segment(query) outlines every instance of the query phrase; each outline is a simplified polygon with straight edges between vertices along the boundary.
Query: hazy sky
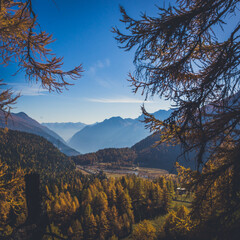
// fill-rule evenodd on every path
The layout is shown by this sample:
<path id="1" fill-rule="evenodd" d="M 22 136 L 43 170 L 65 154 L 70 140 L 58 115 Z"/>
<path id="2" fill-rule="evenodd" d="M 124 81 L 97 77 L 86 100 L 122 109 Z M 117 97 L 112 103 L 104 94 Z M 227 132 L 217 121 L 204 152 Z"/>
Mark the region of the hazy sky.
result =
<path id="1" fill-rule="evenodd" d="M 64 70 L 68 70 L 82 63 L 84 70 L 83 76 L 80 80 L 76 81 L 74 86 L 70 86 L 68 91 L 64 91 L 60 94 L 48 92 L 39 88 L 35 83 L 28 84 L 25 79 L 24 74 L 20 73 L 15 76 L 11 75 L 17 71 L 13 63 L 8 66 L 0 69 L 2 77 L 15 91 L 21 91 L 22 96 L 18 101 L 13 112 L 18 112 L 23 111 L 33 118 L 40 122 L 66 122 L 70 121 L 75 122 L 93 123 L 114 116 L 129 117 L 134 118 L 141 114 L 140 108 L 145 98 L 139 94 L 134 95 L 127 80 L 128 73 L 134 71 L 134 67 L 132 63 L 134 52 L 125 52 L 121 49 L 119 49 L 113 33 L 111 33 L 111 28 L 116 25 L 122 29 L 125 27 L 119 20 L 121 17 L 119 10 L 119 5 L 123 5 L 131 17 L 138 17 L 141 12 L 145 12 L 150 15 L 156 15 L 156 9 L 155 4 L 162 6 L 163 1 L 147 0 L 59 0 L 52 1 L 50 0 L 33 1 L 33 5 L 38 17 L 42 29 L 52 34 L 56 40 L 51 46 L 53 52 L 60 56 L 64 56 Z M 144 104 L 148 111 L 152 112 L 162 109 L 168 109 L 170 105 L 166 102 L 160 101 L 157 97 Z"/>

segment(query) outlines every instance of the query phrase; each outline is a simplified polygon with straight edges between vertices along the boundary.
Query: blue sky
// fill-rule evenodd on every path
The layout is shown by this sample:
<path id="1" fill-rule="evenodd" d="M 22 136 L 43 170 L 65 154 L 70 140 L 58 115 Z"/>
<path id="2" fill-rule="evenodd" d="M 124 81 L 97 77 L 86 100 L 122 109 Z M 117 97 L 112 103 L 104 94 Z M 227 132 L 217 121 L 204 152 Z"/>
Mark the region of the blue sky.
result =
<path id="1" fill-rule="evenodd" d="M 38 15 L 38 20 L 42 29 L 52 34 L 56 40 L 50 47 L 57 56 L 64 56 L 64 64 L 63 69 L 68 70 L 82 63 L 84 70 L 83 77 L 75 82 L 75 86 L 70 86 L 68 91 L 64 91 L 60 94 L 54 93 L 49 93 L 33 83 L 28 84 L 22 72 L 13 77 L 12 74 L 17 70 L 14 64 L 1 68 L 2 77 L 9 85 L 16 92 L 20 91 L 22 95 L 15 106 L 13 112 L 18 112 L 23 111 L 33 118 L 40 122 L 78 122 L 91 123 L 98 122 L 113 116 L 117 116 L 135 118 L 141 114 L 140 108 L 145 98 L 139 94 L 133 94 L 128 81 L 126 81 L 128 73 L 134 71 L 133 60 L 134 52 L 125 52 L 119 48 L 110 29 L 116 25 L 123 29 L 124 25 L 119 20 L 121 17 L 119 10 L 119 5 L 123 5 L 131 17 L 138 17 L 141 12 L 145 12 L 150 15 L 156 15 L 155 3 L 161 6 L 163 1 L 145 0 L 55 0 L 56 6 L 52 0 L 33 0 L 33 5 L 35 10 Z M 149 113 L 162 109 L 168 109 L 170 106 L 168 102 L 160 100 L 157 97 L 144 103 Z"/>

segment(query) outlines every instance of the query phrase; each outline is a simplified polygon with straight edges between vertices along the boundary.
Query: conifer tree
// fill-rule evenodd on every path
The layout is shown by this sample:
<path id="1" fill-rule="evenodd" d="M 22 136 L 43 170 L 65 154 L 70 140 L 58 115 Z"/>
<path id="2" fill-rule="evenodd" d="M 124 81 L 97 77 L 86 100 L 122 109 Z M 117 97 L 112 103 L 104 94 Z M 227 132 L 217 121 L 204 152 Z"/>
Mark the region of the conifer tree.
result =
<path id="1" fill-rule="evenodd" d="M 91 203 L 93 199 L 92 194 L 89 188 L 88 189 L 84 189 L 83 194 L 83 203 L 84 205 L 91 204 Z"/>
<path id="2" fill-rule="evenodd" d="M 123 190 L 118 193 L 119 194 L 118 199 L 118 207 L 120 215 L 121 215 L 125 213 L 131 213 L 132 211 L 132 206 L 131 199 L 128 193 L 125 193 Z"/>
<path id="3" fill-rule="evenodd" d="M 87 216 L 85 220 L 84 237 L 84 239 L 89 240 L 95 240 L 96 238 L 97 229 L 97 225 L 96 220 L 93 214 L 91 212 L 90 216 Z"/>
<path id="4" fill-rule="evenodd" d="M 82 68 L 81 65 L 69 71 L 64 71 L 60 68 L 63 64 L 63 58 L 54 56 L 54 55 L 48 47 L 54 40 L 52 36 L 41 29 L 39 24 L 37 15 L 34 11 L 34 8 L 32 0 L 24 0 L 20 1 L 10 0 L 0 0 L 0 36 L 1 42 L 0 59 L 0 64 L 5 66 L 11 62 L 16 62 L 18 65 L 18 71 L 24 71 L 27 80 L 31 82 L 34 81 L 41 84 L 42 87 L 50 91 L 55 91 L 60 92 L 65 88 L 70 85 L 66 78 L 69 77 L 74 80 L 81 77 Z M 0 95 L 0 110 L 5 111 L 9 110 L 12 104 L 15 103 L 19 96 L 13 96 L 13 92 L 9 89 L 7 90 L 3 90 L 4 83 L 0 80 L 0 86 L 1 90 Z"/>
<path id="5" fill-rule="evenodd" d="M 89 218 L 92 213 L 92 209 L 90 204 L 87 204 L 87 205 L 84 210 L 84 217 L 85 219 Z"/>
<path id="6" fill-rule="evenodd" d="M 80 224 L 79 220 L 75 220 L 71 226 L 72 232 L 70 235 L 71 239 L 74 240 L 79 240 L 83 239 L 83 229 L 81 223 Z"/>
<path id="7" fill-rule="evenodd" d="M 115 206 L 114 205 L 111 209 L 111 211 L 109 213 L 109 218 L 108 216 L 109 220 L 110 228 L 109 227 L 110 235 L 118 235 L 118 234 L 120 230 L 120 226 L 118 220 L 119 217 L 118 212 Z"/>
<path id="8" fill-rule="evenodd" d="M 102 240 L 107 239 L 108 234 L 109 230 L 109 222 L 103 210 L 100 215 L 99 231 L 99 239 Z"/>
<path id="9" fill-rule="evenodd" d="M 162 188 L 159 188 L 161 187 L 157 184 L 154 189 L 153 192 L 153 202 L 156 207 L 160 207 L 163 203 L 163 192 Z"/>
<path id="10" fill-rule="evenodd" d="M 167 236 L 167 238 L 172 239 L 191 239 L 191 232 L 194 227 L 194 223 L 191 221 L 189 213 L 191 212 L 184 206 L 180 206 L 177 211 L 178 212 L 171 211 L 165 220 L 164 226 L 163 226 Z M 198 237 L 197 235 L 196 238 Z"/>
<path id="11" fill-rule="evenodd" d="M 55 213 L 57 213 L 57 214 L 61 211 L 61 207 L 59 203 L 59 201 L 56 201 L 54 205 L 54 209 L 53 207 Z"/>
<path id="12" fill-rule="evenodd" d="M 135 20 L 128 15 L 124 8 L 121 8 L 122 20 L 126 27 L 126 33 L 121 32 L 117 27 L 113 29 L 120 46 L 127 51 L 136 48 L 134 62 L 136 66 L 136 72 L 128 76 L 135 92 L 140 91 L 147 98 L 156 95 L 164 99 L 171 100 L 175 108 L 168 119 L 161 121 L 148 113 L 143 106 L 142 110 L 145 115 L 145 124 L 155 133 L 159 133 L 160 138 L 158 143 L 181 144 L 185 157 L 190 153 L 196 152 L 191 160 L 197 163 L 197 171 L 191 174 L 193 182 L 187 186 L 192 189 L 198 188 L 204 183 L 202 190 L 202 197 L 199 201 L 211 197 L 208 190 L 214 187 L 215 182 L 228 172 L 232 172 L 228 187 L 233 190 L 227 211 L 220 211 L 216 219 L 221 227 L 221 231 L 216 231 L 216 238 L 226 238 L 226 234 L 240 236 L 236 226 L 239 225 L 240 199 L 240 145 L 239 122 L 240 110 L 239 106 L 240 82 L 240 44 L 239 1 L 225 0 L 177 0 L 176 5 L 165 8 L 158 8 L 160 14 L 154 18 L 143 14 L 139 20 Z M 215 162 L 215 167 L 213 171 L 201 172 L 209 161 Z M 220 29 L 226 30 L 223 38 Z"/>
<path id="13" fill-rule="evenodd" d="M 116 200 L 117 198 L 115 189 L 112 188 L 109 193 L 108 198 L 108 202 L 110 207 L 111 207 L 116 204 Z"/>
<path id="14" fill-rule="evenodd" d="M 59 194 L 59 190 L 57 186 L 58 185 L 54 185 L 54 191 L 53 191 L 55 196 Z"/>
<path id="15" fill-rule="evenodd" d="M 106 213 L 108 208 L 108 202 L 106 194 L 103 192 L 99 192 L 96 196 L 93 203 L 93 208 L 95 213 L 100 215 L 100 214 L 102 211 Z"/>
<path id="16" fill-rule="evenodd" d="M 122 230 L 123 236 L 127 236 L 132 230 L 132 222 L 128 214 L 124 213 L 122 216 L 123 227 Z"/>
<path id="17" fill-rule="evenodd" d="M 14 226 L 17 222 L 17 215 L 21 212 L 25 218 L 24 212 L 25 214 L 25 207 L 24 188 L 23 171 L 20 169 L 18 169 L 13 173 L 8 172 L 8 165 L 3 163 L 0 159 L 0 238 L 4 236 L 5 237 L 11 234 L 13 230 L 11 226 Z"/>
<path id="18" fill-rule="evenodd" d="M 138 214 L 138 220 L 141 220 L 141 218 L 143 214 L 144 207 L 146 206 L 146 196 L 144 186 L 142 179 L 139 178 L 135 183 L 134 188 L 132 190 L 132 199 L 134 203 L 134 209 L 137 216 Z"/>
<path id="19" fill-rule="evenodd" d="M 175 194 L 174 188 L 174 184 L 172 180 L 168 180 L 167 185 L 168 190 L 170 194 L 170 195 L 172 199 Z"/>
<path id="20" fill-rule="evenodd" d="M 171 200 L 171 196 L 166 186 L 163 188 L 163 207 L 166 212 L 168 212 L 170 208 Z"/>
<path id="21" fill-rule="evenodd" d="M 60 237 L 62 238 L 66 238 L 65 237 L 62 233 L 58 226 L 57 226 L 53 223 L 50 224 L 50 229 L 48 225 L 46 232 L 48 233 L 52 233 L 55 234 Z M 48 240 L 52 239 L 52 237 L 45 235 L 43 238 L 43 240 Z M 70 230 L 71 232 L 71 229 Z"/>
<path id="22" fill-rule="evenodd" d="M 135 227 L 132 234 L 132 239 L 135 240 L 152 240 L 157 239 L 156 233 L 156 229 L 155 228 L 151 223 L 150 221 L 146 220 L 144 220 Z"/>

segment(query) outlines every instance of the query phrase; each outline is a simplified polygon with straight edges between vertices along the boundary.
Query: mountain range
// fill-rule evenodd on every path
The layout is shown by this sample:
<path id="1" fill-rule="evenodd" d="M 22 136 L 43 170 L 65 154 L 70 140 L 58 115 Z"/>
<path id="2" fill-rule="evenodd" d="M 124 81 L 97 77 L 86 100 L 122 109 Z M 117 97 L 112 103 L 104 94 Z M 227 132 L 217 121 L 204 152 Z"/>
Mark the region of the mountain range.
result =
<path id="1" fill-rule="evenodd" d="M 31 118 L 26 114 L 22 112 L 18 113 L 11 113 L 6 120 L 4 112 L 0 111 L 0 128 L 4 128 L 7 127 L 8 129 L 21 131 L 24 132 L 35 134 L 43 137 L 56 146 L 60 151 L 69 156 L 76 155 L 80 153 L 75 150 L 69 147 L 61 137 L 53 131 L 42 125 L 33 119 Z"/>
<path id="2" fill-rule="evenodd" d="M 69 143 L 83 153 L 86 152 L 94 152 L 81 155 L 78 152 L 67 146 L 63 139 L 56 133 L 31 118 L 26 114 L 22 112 L 18 113 L 12 113 L 7 119 L 7 125 L 6 125 L 4 112 L 0 113 L 0 127 L 3 128 L 7 127 L 9 129 L 30 133 L 41 136 L 49 141 L 67 155 L 72 156 L 72 159 L 78 164 L 89 164 L 95 162 L 116 162 L 121 165 L 137 164 L 140 166 L 161 168 L 169 171 L 170 172 L 175 172 L 174 165 L 175 161 L 180 161 L 180 164 L 189 167 L 194 168 L 193 162 L 184 162 L 182 158 L 178 158 L 181 152 L 180 146 L 171 146 L 161 145 L 154 147 L 153 146 L 160 137 L 158 134 L 150 135 L 150 132 L 144 127 L 144 123 L 140 121 L 144 119 L 143 115 L 135 119 L 123 119 L 120 117 L 113 117 L 96 124 L 83 127 L 81 123 L 74 124 L 70 123 L 66 123 L 66 129 L 83 128 L 79 131 L 71 138 Z M 154 113 L 155 117 L 162 120 L 166 119 L 172 111 L 161 110 Z M 34 137 L 34 135 L 26 136 L 30 140 L 23 140 L 31 142 L 31 137 L 35 142 L 37 141 L 41 142 L 43 140 Z M 64 128 L 64 124 L 59 124 L 59 128 L 59 129 Z M 14 136 L 18 136 L 18 133 L 14 133 Z M 26 135 L 21 135 L 24 139 Z M 53 125 L 57 126 L 58 124 L 54 123 Z"/>
<path id="3" fill-rule="evenodd" d="M 57 122 L 53 123 L 42 123 L 42 125 L 48 128 L 53 131 L 59 135 L 66 141 L 70 139 L 74 134 L 81 130 L 86 126 L 87 126 L 86 124 L 79 122 L 75 123 L 71 122 L 64 122 L 62 123 Z"/>
<path id="4" fill-rule="evenodd" d="M 144 115 L 142 115 L 135 119 L 128 118 L 124 119 L 120 117 L 114 117 L 107 119 L 102 122 L 87 126 L 73 135 L 68 142 L 69 146 L 73 148 L 82 153 L 86 153 L 95 152 L 100 149 L 109 148 L 119 148 L 130 147 L 151 134 L 148 129 L 145 128 L 145 124 L 141 121 L 144 120 Z M 160 110 L 153 114 L 157 119 L 163 120 L 167 118 L 173 110 Z"/>

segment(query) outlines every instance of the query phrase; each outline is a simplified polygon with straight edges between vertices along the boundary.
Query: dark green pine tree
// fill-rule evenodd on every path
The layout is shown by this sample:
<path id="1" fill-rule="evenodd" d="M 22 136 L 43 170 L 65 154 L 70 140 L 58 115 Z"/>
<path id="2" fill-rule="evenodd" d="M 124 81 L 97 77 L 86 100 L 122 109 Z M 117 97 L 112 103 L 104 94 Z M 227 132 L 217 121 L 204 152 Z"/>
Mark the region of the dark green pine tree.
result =
<path id="1" fill-rule="evenodd" d="M 81 223 L 80 224 L 79 220 L 75 220 L 71 226 L 72 231 L 71 240 L 79 240 L 83 239 L 83 232 L 84 234 L 83 229 Z"/>
<path id="2" fill-rule="evenodd" d="M 105 213 L 104 212 L 103 210 L 100 215 L 100 220 L 98 228 L 99 228 L 99 239 L 102 240 L 107 239 L 107 238 L 109 234 L 109 228 L 110 228 L 108 219 L 107 218 Z"/>
<path id="3" fill-rule="evenodd" d="M 90 216 L 87 216 L 87 218 L 85 220 L 84 237 L 84 239 L 89 240 L 95 240 L 96 238 L 97 228 L 97 224 L 94 216 L 91 212 Z"/>
<path id="4" fill-rule="evenodd" d="M 168 212 L 170 208 L 171 202 L 172 200 L 171 195 L 168 189 L 166 184 L 166 180 L 164 178 L 163 180 L 163 208 L 165 212 Z"/>

